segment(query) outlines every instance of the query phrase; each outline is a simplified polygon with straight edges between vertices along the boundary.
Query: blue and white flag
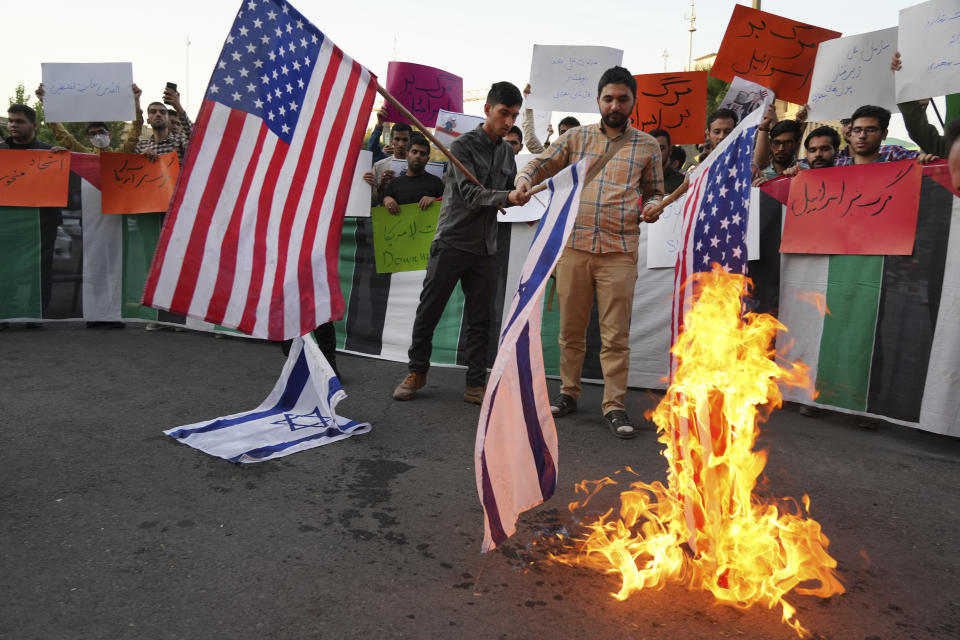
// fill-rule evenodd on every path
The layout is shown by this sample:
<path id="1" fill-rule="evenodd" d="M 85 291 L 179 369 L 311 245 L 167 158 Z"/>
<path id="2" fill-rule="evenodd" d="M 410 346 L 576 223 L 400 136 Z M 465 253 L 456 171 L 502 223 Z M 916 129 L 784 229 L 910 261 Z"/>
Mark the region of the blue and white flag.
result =
<path id="1" fill-rule="evenodd" d="M 163 432 L 183 443 L 215 456 L 234 462 L 248 463 L 277 458 L 370 431 L 370 424 L 357 422 L 337 415 L 334 408 L 347 395 L 312 335 L 294 339 L 280 378 L 267 398 L 254 410 L 175 428 Z"/>
<path id="2" fill-rule="evenodd" d="M 582 161 L 567 168 L 549 180 L 550 201 L 535 233 L 505 325 L 481 410 L 475 448 L 475 469 L 478 492 L 484 511 L 484 537 L 482 552 L 490 550 L 514 533 L 519 513 L 540 504 L 552 496 L 556 486 L 558 450 L 555 424 L 551 413 L 543 361 L 540 331 L 543 291 L 566 243 L 577 215 L 587 164 Z"/>
<path id="3" fill-rule="evenodd" d="M 728 272 L 747 273 L 747 248 L 746 244 L 754 144 L 757 128 L 768 106 L 775 97 L 769 91 L 762 105 L 749 113 L 689 176 L 690 185 L 682 205 L 683 219 L 680 250 L 675 271 L 674 301 L 671 344 L 675 343 L 683 324 L 683 316 L 691 303 L 691 288 L 683 286 L 694 273 L 710 271 L 713 263 L 719 263 Z"/>

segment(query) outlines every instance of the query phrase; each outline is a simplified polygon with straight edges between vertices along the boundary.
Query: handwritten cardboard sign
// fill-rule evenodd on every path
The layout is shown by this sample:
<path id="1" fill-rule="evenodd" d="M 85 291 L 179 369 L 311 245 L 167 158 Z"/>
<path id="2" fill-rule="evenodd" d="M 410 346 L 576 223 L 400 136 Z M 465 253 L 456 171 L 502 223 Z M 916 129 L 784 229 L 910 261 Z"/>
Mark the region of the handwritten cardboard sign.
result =
<path id="1" fill-rule="evenodd" d="M 707 74 L 704 70 L 691 72 L 646 74 L 634 76 L 637 81 L 637 101 L 632 116 L 634 126 L 648 132 L 654 129 L 664 129 L 670 133 L 672 144 L 695 144 L 703 141 L 706 118 L 707 84 Z"/>
<path id="2" fill-rule="evenodd" d="M 847 118 L 860 106 L 866 104 L 882 106 L 892 111 L 898 111 L 894 94 L 894 75 L 890 70 L 891 59 L 897 48 L 897 27 L 830 40 L 819 44 L 808 100 L 810 120 L 818 121 Z"/>
<path id="3" fill-rule="evenodd" d="M 799 104 L 806 103 L 810 87 L 810 80 L 815 61 L 818 43 L 840 37 L 840 33 L 799 22 L 737 4 L 734 10 L 710 73 L 721 80 L 731 81 L 734 76 L 739 76 L 772 89 L 778 98 Z"/>
<path id="4" fill-rule="evenodd" d="M 0 150 L 0 206 L 41 207 L 61 207 L 66 205 L 68 200 L 70 161 L 70 153 L 55 153 L 45 150 Z"/>
<path id="5" fill-rule="evenodd" d="M 900 10 L 898 38 L 898 48 L 902 55 L 902 69 L 895 74 L 896 100 L 902 102 L 950 94 L 960 91 L 960 4 L 955 0 L 932 0 Z"/>
<path id="6" fill-rule="evenodd" d="M 386 85 L 388 91 L 426 127 L 432 127 L 436 125 L 437 114 L 441 109 L 453 112 L 463 112 L 463 82 L 461 77 L 437 68 L 412 63 L 391 61 L 388 65 Z M 386 122 L 408 122 L 390 103 L 386 103 L 387 113 Z"/>
<path id="7" fill-rule="evenodd" d="M 594 46 L 542 45 L 534 44 L 530 75 L 531 93 L 527 98 L 525 106 L 532 109 L 570 112 L 597 113 L 597 85 L 602 74 L 609 68 L 621 64 L 624 51 L 615 48 Z"/>
<path id="8" fill-rule="evenodd" d="M 435 129 L 435 137 L 443 144 L 448 147 L 459 136 L 474 129 L 485 122 L 485 118 L 483 117 L 453 112 L 445 110 L 440 110 L 437 115 Z"/>
<path id="9" fill-rule="evenodd" d="M 117 63 L 42 63 L 42 81 L 45 89 L 44 108 L 46 121 L 53 122 L 122 121 L 134 120 L 134 98 L 131 87 L 133 81 L 132 62 Z"/>
<path id="10" fill-rule="evenodd" d="M 102 212 L 106 214 L 129 214 L 167 211 L 169 204 L 174 192 L 179 171 L 179 164 L 176 152 L 171 152 L 158 157 L 153 163 L 144 155 L 105 153 L 101 154 L 101 176 Z"/>
<path id="11" fill-rule="evenodd" d="M 417 203 L 400 205 L 400 214 L 394 216 L 384 207 L 375 207 L 371 209 L 371 217 L 374 242 L 375 265 L 378 273 L 389 273 L 420 270 L 426 269 L 430 245 L 434 237 L 442 204 L 438 201 L 433 203 L 428 209 L 421 211 Z"/>
<path id="12" fill-rule="evenodd" d="M 922 167 L 912 159 L 903 161 L 801 171 L 791 182 L 780 252 L 785 253 L 877 255 L 910 255 L 913 251 L 917 220 Z"/>

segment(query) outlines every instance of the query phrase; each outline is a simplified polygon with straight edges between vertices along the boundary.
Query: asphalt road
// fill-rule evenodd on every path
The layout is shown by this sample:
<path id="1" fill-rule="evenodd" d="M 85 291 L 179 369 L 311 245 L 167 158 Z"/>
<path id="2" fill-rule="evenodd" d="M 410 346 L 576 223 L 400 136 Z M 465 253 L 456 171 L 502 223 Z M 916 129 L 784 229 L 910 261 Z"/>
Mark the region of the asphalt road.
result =
<path id="1" fill-rule="evenodd" d="M 474 485 L 473 452 L 478 408 L 462 402 L 463 372 L 434 368 L 422 397 L 404 404 L 392 401 L 390 391 L 406 371 L 402 364 L 342 355 L 339 362 L 349 398 L 338 407 L 341 414 L 373 423 L 373 432 L 274 461 L 240 466 L 202 454 L 161 434 L 167 428 L 253 408 L 267 395 L 284 361 L 277 345 L 185 332 L 145 332 L 136 324 L 121 330 L 88 330 L 76 322 L 29 330 L 14 326 L 0 334 L 0 619 L 0 639 L 165 639 L 512 638 L 787 639 L 795 637 L 774 611 L 717 606 L 708 594 L 673 585 L 617 601 L 609 594 L 620 586 L 615 576 L 550 563 L 533 543 L 543 531 L 576 530 L 576 518 L 567 509 L 575 482 L 609 475 L 628 464 L 647 481 L 665 480 L 665 464 L 652 426 L 631 441 L 617 440 L 599 425 L 600 387 L 587 387 L 580 412 L 558 421 L 560 486 L 554 499 L 523 516 L 515 536 L 494 553 L 480 554 L 482 516 Z M 960 637 L 960 499 L 960 441 L 887 424 L 873 432 L 857 428 L 854 418 L 836 415 L 816 421 L 782 409 L 764 426 L 760 445 L 770 450 L 765 491 L 778 496 L 810 494 L 813 514 L 829 537 L 847 593 L 827 600 L 793 595 L 801 621 L 819 637 L 842 640 L 953 639 Z M 628 408 L 637 417 L 657 400 L 650 392 L 630 391 Z M 608 488 L 596 504 L 598 510 L 616 503 L 616 492 Z"/>

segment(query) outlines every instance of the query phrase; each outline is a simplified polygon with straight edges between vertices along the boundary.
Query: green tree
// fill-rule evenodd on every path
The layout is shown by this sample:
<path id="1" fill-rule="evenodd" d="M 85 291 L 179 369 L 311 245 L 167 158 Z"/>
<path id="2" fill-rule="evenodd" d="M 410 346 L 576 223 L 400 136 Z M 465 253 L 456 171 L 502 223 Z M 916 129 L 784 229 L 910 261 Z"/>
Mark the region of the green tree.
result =
<path id="1" fill-rule="evenodd" d="M 33 103 L 29 99 L 24 85 L 20 84 L 16 88 L 13 96 L 9 98 L 9 104 L 26 104 L 36 111 L 39 125 L 37 133 L 37 139 L 50 144 L 56 144 L 53 134 L 46 121 L 43 104 L 33 95 Z M 92 146 L 86 133 L 87 122 L 64 122 L 63 125 L 72 136 L 82 145 Z M 111 138 L 110 147 L 120 147 L 124 140 L 127 126 L 127 122 L 106 122 L 110 133 Z M 9 135 L 4 127 L 3 136 Z"/>

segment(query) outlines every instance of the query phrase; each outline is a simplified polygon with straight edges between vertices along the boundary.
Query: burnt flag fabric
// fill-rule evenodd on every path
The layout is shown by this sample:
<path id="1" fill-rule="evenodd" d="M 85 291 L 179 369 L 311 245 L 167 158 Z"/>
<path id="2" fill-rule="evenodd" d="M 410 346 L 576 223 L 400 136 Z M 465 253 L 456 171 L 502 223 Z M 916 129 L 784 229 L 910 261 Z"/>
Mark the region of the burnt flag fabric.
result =
<path id="1" fill-rule="evenodd" d="M 480 415 L 475 446 L 475 468 L 477 487 L 484 514 L 484 537 L 481 550 L 489 551 L 515 533 L 518 514 L 539 504 L 552 497 L 557 481 L 558 444 L 555 425 L 550 408 L 540 335 L 543 291 L 565 245 L 576 218 L 587 164 L 580 162 L 565 169 L 548 181 L 550 201 L 536 231 L 520 275 L 519 284 L 502 330 L 496 358 L 490 376 Z"/>
<path id="2" fill-rule="evenodd" d="M 237 463 L 252 463 L 280 457 L 371 431 L 370 425 L 339 416 L 335 410 L 337 404 L 347 396 L 332 368 L 324 357 L 312 334 L 294 340 L 280 378 L 269 395 L 256 409 L 168 430 L 164 433 L 183 443 L 209 454 Z"/>
<path id="3" fill-rule="evenodd" d="M 233 328 L 257 337 L 278 340 L 300 336 L 328 320 L 342 318 L 345 306 L 337 272 L 340 234 L 359 148 L 376 90 L 376 77 L 352 59 L 284 0 L 245 1 L 239 10 L 210 81 L 193 133 L 185 162 L 143 294 L 143 304 Z"/>

